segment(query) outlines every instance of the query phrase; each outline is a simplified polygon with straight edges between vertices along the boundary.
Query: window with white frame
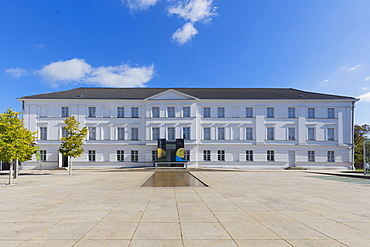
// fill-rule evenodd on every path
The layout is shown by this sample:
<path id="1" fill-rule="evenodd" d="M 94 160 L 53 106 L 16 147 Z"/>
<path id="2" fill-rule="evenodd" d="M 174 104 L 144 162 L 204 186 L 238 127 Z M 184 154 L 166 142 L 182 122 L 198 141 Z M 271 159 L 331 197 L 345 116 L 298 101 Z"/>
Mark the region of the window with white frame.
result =
<path id="1" fill-rule="evenodd" d="M 186 161 L 190 161 L 190 150 L 184 150 L 184 160 Z"/>
<path id="2" fill-rule="evenodd" d="M 40 135 L 39 133 L 40 140 L 47 140 L 47 127 L 40 127 Z"/>
<path id="3" fill-rule="evenodd" d="M 96 160 L 96 151 L 94 150 L 88 150 L 88 161 L 91 162 L 95 162 Z"/>
<path id="4" fill-rule="evenodd" d="M 295 136 L 295 128 L 291 127 L 289 127 L 288 130 L 288 140 L 295 140 L 296 139 Z"/>
<path id="5" fill-rule="evenodd" d="M 295 114 L 295 108 L 288 108 L 288 118 L 295 118 L 296 117 Z"/>
<path id="6" fill-rule="evenodd" d="M 47 151 L 45 150 L 40 150 L 40 161 L 45 162 L 46 162 L 46 157 Z"/>
<path id="7" fill-rule="evenodd" d="M 206 118 L 210 118 L 211 116 L 211 108 L 209 107 L 204 107 L 203 110 L 203 117 Z"/>
<path id="8" fill-rule="evenodd" d="M 88 128 L 89 136 L 89 140 L 96 140 L 96 127 L 90 127 Z"/>
<path id="9" fill-rule="evenodd" d="M 175 107 L 167 107 L 167 117 L 174 118 L 175 116 Z"/>
<path id="10" fill-rule="evenodd" d="M 168 134 L 167 132 L 167 139 L 170 140 L 175 140 L 175 128 L 173 127 L 168 127 L 167 130 Z"/>
<path id="11" fill-rule="evenodd" d="M 315 118 L 315 108 L 308 108 L 308 116 L 306 117 L 311 118 Z"/>
<path id="12" fill-rule="evenodd" d="M 218 127 L 218 140 L 225 140 L 225 128 L 223 127 Z"/>
<path id="13" fill-rule="evenodd" d="M 253 108 L 251 107 L 246 107 L 246 118 L 253 118 Z"/>
<path id="14" fill-rule="evenodd" d="M 131 107 L 131 118 L 139 118 L 139 108 L 137 107 Z"/>
<path id="15" fill-rule="evenodd" d="M 190 117 L 190 107 L 183 107 L 183 117 Z"/>
<path id="16" fill-rule="evenodd" d="M 138 150 L 131 150 L 131 162 L 138 162 L 138 157 L 139 153 L 138 155 Z"/>
<path id="17" fill-rule="evenodd" d="M 117 127 L 117 140 L 125 140 L 125 128 L 123 127 Z"/>
<path id="18" fill-rule="evenodd" d="M 275 161 L 274 154 L 274 150 L 267 150 L 267 161 Z"/>
<path id="19" fill-rule="evenodd" d="M 327 161 L 330 162 L 335 162 L 335 156 L 334 151 L 327 151 Z"/>
<path id="20" fill-rule="evenodd" d="M 124 118 L 125 116 L 125 114 L 124 107 L 117 107 L 117 118 Z"/>
<path id="21" fill-rule="evenodd" d="M 334 128 L 327 128 L 327 140 L 330 141 L 334 141 L 335 140 L 334 137 Z"/>
<path id="22" fill-rule="evenodd" d="M 206 161 L 211 161 L 211 151 L 209 150 L 203 150 L 203 160 Z"/>
<path id="23" fill-rule="evenodd" d="M 327 108 L 327 117 L 330 118 L 334 118 L 335 117 L 334 114 L 334 108 Z"/>
<path id="24" fill-rule="evenodd" d="M 160 137 L 160 128 L 158 127 L 153 127 L 152 130 L 152 140 L 158 140 Z"/>
<path id="25" fill-rule="evenodd" d="M 315 128 L 308 128 L 308 140 L 315 140 Z"/>
<path id="26" fill-rule="evenodd" d="M 315 151 L 308 151 L 308 162 L 315 162 Z"/>
<path id="27" fill-rule="evenodd" d="M 188 140 L 190 140 L 190 127 L 183 127 L 183 139 Z"/>
<path id="28" fill-rule="evenodd" d="M 267 118 L 274 118 L 274 108 L 270 107 L 268 107 L 267 110 Z"/>
<path id="29" fill-rule="evenodd" d="M 88 107 L 88 117 L 96 117 L 96 107 Z"/>
<path id="30" fill-rule="evenodd" d="M 225 161 L 225 150 L 218 150 L 217 154 L 218 152 L 218 161 Z"/>
<path id="31" fill-rule="evenodd" d="M 203 128 L 204 140 L 211 140 L 211 128 L 209 127 L 205 127 Z"/>
<path id="32" fill-rule="evenodd" d="M 68 137 L 68 132 L 66 128 L 65 127 L 61 127 L 61 137 L 64 138 Z"/>
<path id="33" fill-rule="evenodd" d="M 138 140 L 139 138 L 139 129 L 135 127 L 134 127 L 132 128 L 131 129 L 131 140 Z"/>
<path id="34" fill-rule="evenodd" d="M 267 140 L 274 140 L 274 127 L 267 127 Z"/>
<path id="35" fill-rule="evenodd" d="M 218 107 L 217 110 L 217 117 L 220 118 L 224 118 L 225 116 L 225 108 L 223 107 Z"/>
<path id="36" fill-rule="evenodd" d="M 117 161 L 120 162 L 124 162 L 124 150 L 117 150 Z"/>
<path id="37" fill-rule="evenodd" d="M 253 161 L 253 150 L 246 150 L 246 161 Z"/>
<path id="38" fill-rule="evenodd" d="M 160 116 L 160 108 L 158 107 L 152 107 L 152 117 L 155 118 L 159 118 Z"/>
<path id="39" fill-rule="evenodd" d="M 253 127 L 246 127 L 245 131 L 246 129 L 246 140 L 253 140 Z"/>
<path id="40" fill-rule="evenodd" d="M 61 117 L 69 117 L 69 107 L 61 107 Z"/>

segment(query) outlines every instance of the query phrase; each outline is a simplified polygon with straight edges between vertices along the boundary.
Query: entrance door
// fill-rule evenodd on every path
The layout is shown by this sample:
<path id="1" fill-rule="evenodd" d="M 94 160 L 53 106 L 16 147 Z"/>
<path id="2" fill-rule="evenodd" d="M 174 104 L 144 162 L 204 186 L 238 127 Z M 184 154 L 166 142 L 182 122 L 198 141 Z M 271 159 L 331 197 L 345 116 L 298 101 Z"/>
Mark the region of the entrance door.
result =
<path id="1" fill-rule="evenodd" d="M 62 156 L 62 167 L 68 167 L 68 156 Z"/>
<path id="2" fill-rule="evenodd" d="M 289 167 L 295 167 L 295 151 L 288 151 Z"/>

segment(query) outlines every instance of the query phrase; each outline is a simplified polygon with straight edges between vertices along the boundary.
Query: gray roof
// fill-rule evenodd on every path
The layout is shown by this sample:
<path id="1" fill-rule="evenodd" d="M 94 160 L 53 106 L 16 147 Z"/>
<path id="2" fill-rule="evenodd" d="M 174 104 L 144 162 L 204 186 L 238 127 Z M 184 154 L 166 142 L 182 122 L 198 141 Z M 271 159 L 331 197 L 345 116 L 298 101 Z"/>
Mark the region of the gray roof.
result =
<path id="1" fill-rule="evenodd" d="M 171 89 L 200 99 L 250 99 L 254 100 L 273 99 L 300 100 L 341 100 L 345 99 L 350 100 L 357 100 L 352 97 L 318 93 L 299 90 L 291 88 L 92 88 L 82 87 L 69 90 L 50 93 L 27 96 L 22 97 L 21 99 L 99 99 L 134 100 L 145 99 Z"/>

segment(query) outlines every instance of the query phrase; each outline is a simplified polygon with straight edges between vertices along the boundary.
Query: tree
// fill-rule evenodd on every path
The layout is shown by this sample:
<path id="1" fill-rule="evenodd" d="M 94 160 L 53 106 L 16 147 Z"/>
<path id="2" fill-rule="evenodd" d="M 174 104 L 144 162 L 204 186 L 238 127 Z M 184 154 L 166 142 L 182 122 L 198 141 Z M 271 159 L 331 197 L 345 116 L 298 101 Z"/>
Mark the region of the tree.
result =
<path id="1" fill-rule="evenodd" d="M 21 162 L 26 161 L 31 159 L 36 150 L 35 141 L 36 138 L 34 136 L 37 132 L 33 133 L 24 127 L 22 120 L 18 118 L 19 112 L 15 112 L 9 109 L 4 113 L 0 115 L 0 160 L 4 162 L 10 162 L 9 177 L 9 184 L 12 184 L 12 180 L 13 160 L 17 160 Z"/>
<path id="2" fill-rule="evenodd" d="M 354 157 L 355 163 L 363 163 L 363 145 L 367 135 L 368 134 L 370 133 L 370 126 L 366 124 L 362 125 L 355 125 L 354 128 L 354 138 L 355 152 Z"/>
<path id="3" fill-rule="evenodd" d="M 82 154 L 84 150 L 82 147 L 83 143 L 83 141 L 86 137 L 87 133 L 87 127 L 83 127 L 80 131 L 79 128 L 79 123 L 74 116 L 72 116 L 65 119 L 64 122 L 67 125 L 64 127 L 67 132 L 67 136 L 61 138 L 62 140 L 59 151 L 63 156 L 67 156 L 69 161 L 68 168 L 69 172 L 67 173 L 72 176 L 72 158 L 80 157 Z"/>

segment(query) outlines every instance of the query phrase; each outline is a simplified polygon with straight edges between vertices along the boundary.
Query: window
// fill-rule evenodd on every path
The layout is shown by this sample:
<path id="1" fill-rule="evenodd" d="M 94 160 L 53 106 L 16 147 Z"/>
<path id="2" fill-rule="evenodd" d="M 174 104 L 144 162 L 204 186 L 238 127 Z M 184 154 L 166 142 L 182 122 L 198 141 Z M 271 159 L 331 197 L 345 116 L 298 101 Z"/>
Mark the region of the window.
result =
<path id="1" fill-rule="evenodd" d="M 249 107 L 247 107 L 246 110 L 246 118 L 253 118 L 253 108 Z"/>
<path id="2" fill-rule="evenodd" d="M 224 118 L 225 116 L 225 108 L 221 107 L 218 107 L 217 110 L 217 117 L 220 118 Z"/>
<path id="3" fill-rule="evenodd" d="M 175 140 L 175 128 L 173 127 L 168 127 L 167 129 L 168 133 L 168 138 L 167 136 L 168 140 Z"/>
<path id="4" fill-rule="evenodd" d="M 138 133 L 139 129 L 135 127 L 136 128 L 131 128 L 131 140 L 138 140 L 139 138 L 139 134 Z"/>
<path id="5" fill-rule="evenodd" d="M 64 128 L 66 127 L 62 127 L 61 130 L 62 137 L 61 135 L 62 138 L 68 137 L 68 131 Z"/>
<path id="6" fill-rule="evenodd" d="M 184 150 L 184 160 L 186 161 L 190 161 L 190 150 Z"/>
<path id="7" fill-rule="evenodd" d="M 275 161 L 274 156 L 274 150 L 267 150 L 267 161 Z"/>
<path id="8" fill-rule="evenodd" d="M 91 162 L 95 162 L 96 160 L 96 151 L 94 150 L 88 150 L 88 161 Z"/>
<path id="9" fill-rule="evenodd" d="M 315 140 L 315 128 L 308 128 L 308 140 Z"/>
<path id="10" fill-rule="evenodd" d="M 96 107 L 89 107 L 88 109 L 89 113 L 88 111 L 88 117 L 96 117 Z"/>
<path id="11" fill-rule="evenodd" d="M 295 128 L 288 128 L 288 140 L 295 140 Z"/>
<path id="12" fill-rule="evenodd" d="M 315 151 L 308 151 L 308 162 L 315 162 Z"/>
<path id="13" fill-rule="evenodd" d="M 225 140 L 225 128 L 221 127 L 219 127 L 218 130 L 218 140 Z"/>
<path id="14" fill-rule="evenodd" d="M 175 117 L 175 107 L 167 107 L 167 116 L 172 118 Z"/>
<path id="15" fill-rule="evenodd" d="M 295 118 L 295 108 L 288 108 L 288 118 Z"/>
<path id="16" fill-rule="evenodd" d="M 62 113 L 61 116 L 64 117 L 69 117 L 69 107 L 62 107 L 61 112 Z"/>
<path id="17" fill-rule="evenodd" d="M 334 151 L 328 151 L 327 154 L 327 161 L 330 162 L 335 162 L 335 160 Z"/>
<path id="18" fill-rule="evenodd" d="M 183 107 L 183 117 L 190 117 L 190 107 Z"/>
<path id="19" fill-rule="evenodd" d="M 190 127 L 183 127 L 183 139 L 188 140 L 190 140 Z"/>
<path id="20" fill-rule="evenodd" d="M 211 151 L 209 150 L 203 150 L 203 160 L 206 161 L 211 161 Z"/>
<path id="21" fill-rule="evenodd" d="M 40 140 L 47 140 L 47 127 L 40 127 Z"/>
<path id="22" fill-rule="evenodd" d="M 139 108 L 137 107 L 131 107 L 131 118 L 138 118 L 139 116 Z"/>
<path id="23" fill-rule="evenodd" d="M 267 118 L 274 118 L 274 108 L 270 107 L 268 107 L 267 110 Z"/>
<path id="24" fill-rule="evenodd" d="M 153 127 L 152 130 L 152 140 L 158 140 L 160 137 L 160 128 L 158 127 Z"/>
<path id="25" fill-rule="evenodd" d="M 157 161 L 158 155 L 158 151 L 156 150 L 152 150 L 152 159 L 153 163 L 155 161 Z"/>
<path id="26" fill-rule="evenodd" d="M 125 116 L 124 107 L 117 107 L 117 117 L 120 118 L 124 118 Z"/>
<path id="27" fill-rule="evenodd" d="M 274 128 L 272 127 L 268 127 L 267 130 L 267 140 L 274 140 Z"/>
<path id="28" fill-rule="evenodd" d="M 334 118 L 334 108 L 328 108 L 327 111 L 327 117 L 330 118 Z"/>
<path id="29" fill-rule="evenodd" d="M 330 141 L 334 141 L 334 128 L 328 128 L 327 131 L 327 140 Z"/>
<path id="30" fill-rule="evenodd" d="M 160 116 L 160 111 L 159 107 L 152 107 L 152 117 L 155 118 L 159 118 Z"/>
<path id="31" fill-rule="evenodd" d="M 124 150 L 117 150 L 117 161 L 120 162 L 124 162 Z"/>
<path id="32" fill-rule="evenodd" d="M 315 118 L 315 108 L 308 108 L 308 118 Z"/>
<path id="33" fill-rule="evenodd" d="M 204 140 L 211 140 L 211 129 L 212 128 L 206 127 L 202 130 L 204 130 Z"/>
<path id="34" fill-rule="evenodd" d="M 41 161 L 45 162 L 46 160 L 46 153 L 47 155 L 46 150 L 40 150 L 40 161 Z"/>
<path id="35" fill-rule="evenodd" d="M 204 107 L 203 110 L 203 117 L 206 118 L 210 118 L 211 116 L 211 109 L 208 107 Z"/>
<path id="36" fill-rule="evenodd" d="M 225 150 L 218 150 L 218 161 L 225 161 Z"/>
<path id="37" fill-rule="evenodd" d="M 125 140 L 125 128 L 123 127 L 118 127 L 117 130 L 117 139 L 120 140 Z"/>
<path id="38" fill-rule="evenodd" d="M 251 127 L 247 127 L 246 130 L 246 140 L 253 140 L 253 128 Z"/>
<path id="39" fill-rule="evenodd" d="M 253 161 L 253 150 L 246 150 L 246 161 Z"/>
<path id="40" fill-rule="evenodd" d="M 131 162 L 138 162 L 138 150 L 131 150 Z"/>
<path id="41" fill-rule="evenodd" d="M 96 140 L 96 127 L 90 127 L 88 128 L 89 136 L 89 140 Z"/>

